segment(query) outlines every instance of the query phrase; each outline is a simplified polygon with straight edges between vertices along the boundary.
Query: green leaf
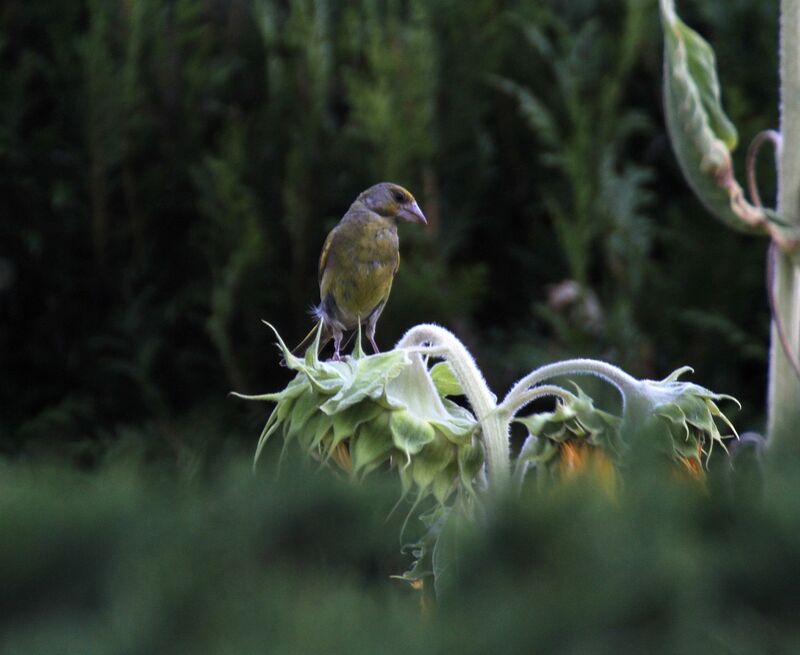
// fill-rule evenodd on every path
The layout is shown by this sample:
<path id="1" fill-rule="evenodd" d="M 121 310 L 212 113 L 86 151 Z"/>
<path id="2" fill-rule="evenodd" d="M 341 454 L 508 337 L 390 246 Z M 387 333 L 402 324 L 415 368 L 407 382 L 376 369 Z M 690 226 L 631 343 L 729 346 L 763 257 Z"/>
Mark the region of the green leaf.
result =
<path id="1" fill-rule="evenodd" d="M 436 501 L 440 504 L 445 504 L 449 497 L 456 487 L 460 479 L 460 471 L 458 461 L 453 461 L 446 467 L 436 475 L 431 486 L 431 490 Z"/>
<path id="2" fill-rule="evenodd" d="M 299 442 L 302 448 L 307 452 L 311 453 L 328 441 L 327 437 L 332 434 L 332 419 L 322 412 L 316 412 L 305 425 L 303 429 L 297 436 Z"/>
<path id="3" fill-rule="evenodd" d="M 446 599 L 447 595 L 461 576 L 459 572 L 460 560 L 460 547 L 469 536 L 472 525 L 459 511 L 452 511 L 446 516 L 440 532 L 434 543 L 431 563 L 437 600 Z"/>
<path id="4" fill-rule="evenodd" d="M 452 442 L 459 445 L 469 443 L 470 438 L 477 427 L 477 422 L 472 413 L 468 410 L 445 398 L 443 402 L 446 411 L 446 415 L 441 417 L 438 416 L 429 418 L 429 422 L 438 429 Z"/>
<path id="5" fill-rule="evenodd" d="M 340 372 L 342 383 L 335 394 L 321 406 L 322 411 L 330 415 L 338 413 L 367 398 L 377 399 L 383 395 L 387 381 L 395 378 L 403 372 L 411 363 L 405 351 L 397 350 L 358 359 L 352 358 L 343 362 L 338 363 L 344 365 Z"/>
<path id="6" fill-rule="evenodd" d="M 663 417 L 654 414 L 649 416 L 639 428 L 637 435 L 641 441 L 645 441 L 648 447 L 655 452 L 664 454 L 673 459 L 676 452 L 675 442 L 686 435 L 677 436 L 673 431 L 674 425 Z"/>
<path id="7" fill-rule="evenodd" d="M 386 413 L 382 413 L 373 420 L 364 423 L 359 426 L 351 451 L 353 466 L 353 475 L 360 474 L 364 476 L 371 472 L 387 459 L 394 447 L 389 426 L 389 419 Z"/>
<path id="8" fill-rule="evenodd" d="M 274 410 L 264 427 L 257 443 L 256 451 L 254 456 L 253 465 L 255 467 L 263 449 L 270 437 L 282 424 L 276 419 L 276 413 Z"/>
<path id="9" fill-rule="evenodd" d="M 391 413 L 389 422 L 393 441 L 397 448 L 408 456 L 415 455 L 420 452 L 422 448 L 434 440 L 435 436 L 435 430 L 428 422 L 419 418 L 407 410 L 396 410 Z"/>
<path id="10" fill-rule="evenodd" d="M 525 426 L 530 434 L 536 437 L 542 434 L 545 428 L 552 419 L 555 413 L 551 412 L 542 412 L 526 417 L 518 417 L 514 419 L 514 422 L 519 423 Z"/>
<path id="11" fill-rule="evenodd" d="M 458 447 L 458 466 L 461 483 L 463 488 L 470 494 L 474 494 L 474 482 L 484 464 L 484 454 L 482 444 L 474 434 L 469 444 Z"/>
<path id="12" fill-rule="evenodd" d="M 683 440 L 676 440 L 674 443 L 676 452 L 680 455 L 686 458 L 692 458 L 697 459 L 700 452 L 700 444 L 695 434 L 690 431 Z"/>
<path id="13" fill-rule="evenodd" d="M 705 432 L 713 433 L 716 429 L 713 417 L 704 398 L 695 396 L 691 397 L 689 401 L 680 403 L 680 406 L 683 411 L 687 423 Z"/>
<path id="14" fill-rule="evenodd" d="M 418 454 L 414 457 L 412 465 L 412 478 L 420 490 L 424 492 L 433 484 L 437 476 L 456 460 L 456 454 L 453 446 L 440 434 L 435 434 L 434 439 Z"/>
<path id="15" fill-rule="evenodd" d="M 690 373 L 695 372 L 693 368 L 689 366 L 682 366 L 672 372 L 666 377 L 661 381 L 665 383 L 668 382 L 674 382 L 679 380 L 680 376 L 686 373 Z"/>
<path id="16" fill-rule="evenodd" d="M 286 345 L 275 327 L 266 321 L 262 321 L 274 334 L 278 341 L 278 346 L 281 351 L 287 367 L 294 370 L 301 370 L 303 366 L 303 361 L 292 354 L 290 350 Z"/>
<path id="17" fill-rule="evenodd" d="M 415 560 L 411 568 L 402 575 L 393 577 L 410 582 L 425 580 L 433 575 L 433 553 L 436 542 L 452 509 L 438 504 L 434 509 L 419 517 L 428 529 L 417 542 L 404 545 L 404 552 L 410 551 Z"/>
<path id="18" fill-rule="evenodd" d="M 464 391 L 460 383 L 456 377 L 451 365 L 445 360 L 434 365 L 430 370 L 430 375 L 439 394 L 444 397 L 451 396 L 464 395 Z"/>
<path id="19" fill-rule="evenodd" d="M 386 394 L 393 403 L 399 403 L 419 416 L 447 418 L 447 412 L 420 354 L 414 354 L 410 365 L 386 385 Z"/>
<path id="20" fill-rule="evenodd" d="M 538 439 L 532 443 L 531 447 L 521 454 L 519 460 L 533 464 L 546 464 L 554 458 L 558 454 L 559 450 L 558 443 L 547 439 Z"/>
<path id="21" fill-rule="evenodd" d="M 305 373 L 311 385 L 318 393 L 330 396 L 339 392 L 344 387 L 351 383 L 352 371 L 345 361 L 333 362 L 326 362 L 320 361 L 315 366 L 306 368 Z"/>
<path id="22" fill-rule="evenodd" d="M 735 179 L 731 154 L 737 143 L 737 136 L 735 128 L 722 109 L 720 89 L 713 50 L 701 36 L 682 22 L 675 12 L 674 0 L 660 0 L 661 19 L 665 42 L 664 95 L 666 122 L 671 141 L 681 168 L 690 186 L 708 210 L 730 227 L 746 233 L 766 233 L 766 216 L 763 211 L 749 204 Z"/>
<path id="23" fill-rule="evenodd" d="M 673 403 L 659 406 L 654 409 L 654 414 L 663 418 L 681 429 L 678 431 L 683 435 L 688 434 L 688 428 L 686 425 L 686 417 L 683 411 L 677 404 Z M 673 434 L 678 434 L 674 431 L 673 429 Z"/>
<path id="24" fill-rule="evenodd" d="M 372 420 L 384 411 L 382 407 L 368 400 L 364 400 L 356 405 L 352 405 L 332 416 L 332 421 L 334 433 L 333 440 L 333 445 L 337 444 L 344 439 L 354 436 L 359 426 L 364 423 Z"/>
<path id="25" fill-rule="evenodd" d="M 291 415 L 288 419 L 288 425 L 286 434 L 286 438 L 290 439 L 296 436 L 315 412 L 319 412 L 320 397 L 312 391 L 308 392 L 298 397 L 292 408 Z"/>

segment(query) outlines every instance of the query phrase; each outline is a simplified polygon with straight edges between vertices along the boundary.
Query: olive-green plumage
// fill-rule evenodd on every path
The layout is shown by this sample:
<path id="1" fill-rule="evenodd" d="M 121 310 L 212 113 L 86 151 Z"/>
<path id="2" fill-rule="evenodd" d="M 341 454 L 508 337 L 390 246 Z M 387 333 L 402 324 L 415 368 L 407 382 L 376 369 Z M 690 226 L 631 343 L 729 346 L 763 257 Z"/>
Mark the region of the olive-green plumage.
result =
<path id="1" fill-rule="evenodd" d="M 333 338 L 335 345 L 334 359 L 339 359 L 343 334 L 363 325 L 374 351 L 379 352 L 374 337 L 376 323 L 390 294 L 392 283 L 400 262 L 397 226 L 399 221 L 422 223 L 427 222 L 411 193 L 398 185 L 384 182 L 373 186 L 361 193 L 340 221 L 329 234 L 324 243 L 319 263 L 320 304 L 314 309 L 314 314 L 322 324 L 321 345 Z M 315 338 L 315 328 L 294 351 L 304 351 Z"/>

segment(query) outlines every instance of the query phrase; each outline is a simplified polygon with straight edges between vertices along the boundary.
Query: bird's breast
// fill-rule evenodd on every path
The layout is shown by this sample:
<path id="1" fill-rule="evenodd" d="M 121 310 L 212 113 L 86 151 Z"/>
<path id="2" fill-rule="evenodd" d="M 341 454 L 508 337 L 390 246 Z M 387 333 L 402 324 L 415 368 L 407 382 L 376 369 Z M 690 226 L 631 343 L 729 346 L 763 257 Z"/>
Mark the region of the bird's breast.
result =
<path id="1" fill-rule="evenodd" d="M 329 291 L 333 296 L 340 314 L 339 319 L 348 326 L 356 326 L 358 319 L 365 320 L 373 310 L 387 298 L 391 289 L 393 278 L 399 262 L 399 240 L 395 229 L 375 221 L 362 226 L 351 235 L 343 235 L 342 247 L 337 250 L 331 273 Z"/>

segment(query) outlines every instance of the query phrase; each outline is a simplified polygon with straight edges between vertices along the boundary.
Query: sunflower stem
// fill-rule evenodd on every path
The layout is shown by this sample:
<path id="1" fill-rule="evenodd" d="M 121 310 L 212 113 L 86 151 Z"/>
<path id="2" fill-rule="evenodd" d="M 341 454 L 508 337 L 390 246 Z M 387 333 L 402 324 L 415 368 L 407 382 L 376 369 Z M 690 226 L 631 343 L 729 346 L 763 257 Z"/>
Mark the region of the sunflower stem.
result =
<path id="1" fill-rule="evenodd" d="M 800 267 L 790 254 L 779 250 L 776 255 L 774 287 L 775 311 L 776 316 L 771 329 L 771 345 L 769 369 L 768 414 L 768 441 L 772 452 L 778 457 L 800 455 L 800 381 L 781 342 L 776 320 L 782 320 L 788 349 L 796 355 L 800 350 Z M 796 230 L 800 225 L 800 0 L 782 0 L 781 7 L 780 67 L 781 79 L 781 132 L 784 146 L 780 155 L 778 212 L 782 219 Z"/>
<path id="2" fill-rule="evenodd" d="M 516 395 L 512 398 L 505 401 L 497 409 L 503 413 L 511 420 L 517 414 L 520 409 L 537 399 L 545 397 L 555 397 L 565 401 L 573 401 L 577 398 L 573 393 L 557 385 L 540 385 Z"/>
<path id="3" fill-rule="evenodd" d="M 444 358 L 451 366 L 456 377 L 460 383 L 481 427 L 485 452 L 488 483 L 491 490 L 502 493 L 508 490 L 511 480 L 510 463 L 509 420 L 497 411 L 496 399 L 489 388 L 473 357 L 462 343 L 450 332 L 444 328 L 431 324 L 422 324 L 410 329 L 397 344 L 395 348 L 414 348 L 428 343 L 431 347 L 430 352 Z"/>
<path id="4" fill-rule="evenodd" d="M 521 400 L 530 390 L 542 382 L 552 378 L 573 375 L 594 375 L 614 385 L 622 394 L 624 406 L 629 398 L 639 394 L 639 382 L 633 377 L 618 367 L 603 361 L 581 358 L 552 363 L 536 369 L 518 381 L 507 394 L 500 407 L 506 410 L 512 407 L 518 407 Z"/>

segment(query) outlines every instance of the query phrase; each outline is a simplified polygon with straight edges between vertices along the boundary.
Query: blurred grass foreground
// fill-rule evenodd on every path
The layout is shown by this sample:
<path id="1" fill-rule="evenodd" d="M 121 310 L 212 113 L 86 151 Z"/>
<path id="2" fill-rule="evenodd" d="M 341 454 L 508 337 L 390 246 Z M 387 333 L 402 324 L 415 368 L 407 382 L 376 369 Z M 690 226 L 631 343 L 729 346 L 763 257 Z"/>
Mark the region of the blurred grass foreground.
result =
<path id="1" fill-rule="evenodd" d="M 409 564 L 398 552 L 397 534 L 403 516 L 387 518 L 399 489 L 376 478 L 360 487 L 288 460 L 280 473 L 250 474 L 250 461 L 234 457 L 191 479 L 138 461 L 134 452 L 120 452 L 90 474 L 65 471 L 61 466 L 15 464 L 0 467 L 0 651 L 4 653 L 423 653 L 531 653 L 797 653 L 800 570 L 800 471 L 775 472 L 763 497 L 750 460 L 743 460 L 736 477 L 726 470 L 711 470 L 708 489 L 648 470 L 632 476 L 614 500 L 587 479 L 542 492 L 530 487 L 520 501 L 500 506 L 477 530 L 461 536 L 457 575 L 436 605 L 420 604 L 420 592 L 391 577 Z"/>

